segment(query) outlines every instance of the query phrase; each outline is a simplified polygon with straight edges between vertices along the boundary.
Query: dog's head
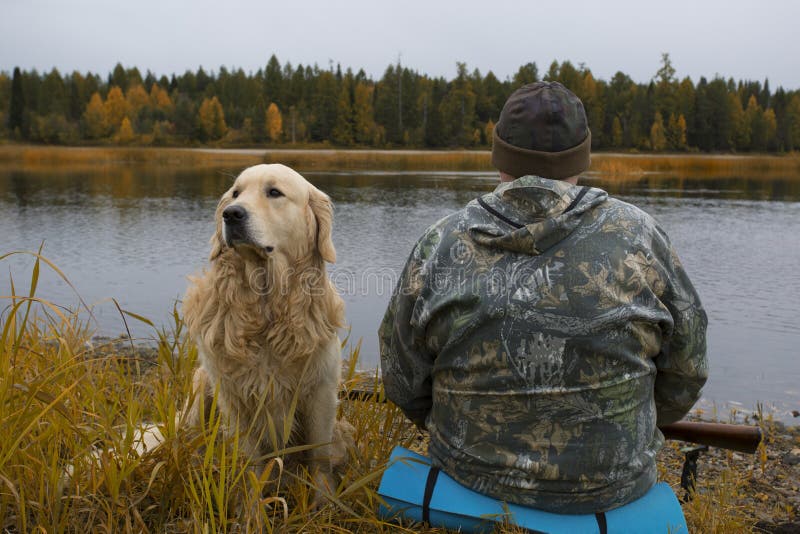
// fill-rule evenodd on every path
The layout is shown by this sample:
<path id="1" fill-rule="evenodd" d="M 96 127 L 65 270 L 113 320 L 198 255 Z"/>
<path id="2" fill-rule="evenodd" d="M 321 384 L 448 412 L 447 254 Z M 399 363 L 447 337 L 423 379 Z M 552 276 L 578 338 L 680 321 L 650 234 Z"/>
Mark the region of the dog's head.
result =
<path id="1" fill-rule="evenodd" d="M 232 187 L 222 196 L 216 211 L 216 231 L 211 240 L 211 261 L 230 248 L 246 257 L 265 259 L 271 257 L 279 256 L 290 262 L 314 254 L 331 263 L 335 262 L 336 255 L 332 240 L 332 205 L 329 197 L 304 179 L 299 173 L 281 164 L 262 164 L 245 169 L 236 179 Z"/>

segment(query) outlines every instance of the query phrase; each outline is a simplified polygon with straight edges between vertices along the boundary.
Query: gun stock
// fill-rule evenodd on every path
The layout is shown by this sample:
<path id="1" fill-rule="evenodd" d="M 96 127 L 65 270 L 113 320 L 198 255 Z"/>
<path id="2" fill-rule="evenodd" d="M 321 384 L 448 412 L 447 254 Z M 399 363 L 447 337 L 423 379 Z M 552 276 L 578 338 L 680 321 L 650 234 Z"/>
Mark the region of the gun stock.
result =
<path id="1" fill-rule="evenodd" d="M 671 439 L 701 444 L 750 454 L 755 453 L 763 437 L 760 428 L 741 425 L 681 421 L 659 427 L 666 439 Z"/>

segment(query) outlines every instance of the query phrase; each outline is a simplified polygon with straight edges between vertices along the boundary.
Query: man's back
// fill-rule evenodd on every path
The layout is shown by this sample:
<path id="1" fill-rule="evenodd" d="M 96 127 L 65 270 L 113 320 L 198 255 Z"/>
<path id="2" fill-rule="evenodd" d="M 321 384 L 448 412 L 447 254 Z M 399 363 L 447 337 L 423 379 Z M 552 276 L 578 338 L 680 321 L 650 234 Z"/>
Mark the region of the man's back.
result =
<path id="1" fill-rule="evenodd" d="M 611 509 L 643 495 L 656 479 L 654 455 L 663 442 L 655 424 L 681 418 L 694 403 L 705 380 L 705 314 L 667 239 L 649 216 L 632 206 L 609 198 L 602 190 L 576 187 L 564 182 L 528 176 L 507 184 L 433 226 L 416 245 L 381 327 L 383 373 L 387 394 L 417 423 L 426 424 L 431 434 L 430 454 L 434 462 L 463 484 L 501 499 L 561 513 L 585 513 Z"/>

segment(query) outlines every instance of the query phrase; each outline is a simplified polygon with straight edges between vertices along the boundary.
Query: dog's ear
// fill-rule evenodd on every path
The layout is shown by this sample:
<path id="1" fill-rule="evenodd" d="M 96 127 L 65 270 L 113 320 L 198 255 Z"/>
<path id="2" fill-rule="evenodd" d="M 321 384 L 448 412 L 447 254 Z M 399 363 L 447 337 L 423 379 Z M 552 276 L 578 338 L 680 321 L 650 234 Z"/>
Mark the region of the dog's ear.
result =
<path id="1" fill-rule="evenodd" d="M 332 229 L 333 209 L 330 197 L 315 187 L 311 185 L 309 201 L 309 204 L 317 224 L 317 232 L 316 241 L 317 249 L 323 260 L 334 264 L 336 260 L 336 254 L 332 239 Z"/>
<path id="2" fill-rule="evenodd" d="M 215 231 L 210 240 L 211 248 L 209 259 L 209 261 L 213 261 L 223 253 L 227 248 L 223 235 L 222 214 L 223 210 L 227 207 L 230 202 L 226 193 L 220 200 L 215 212 Z"/>

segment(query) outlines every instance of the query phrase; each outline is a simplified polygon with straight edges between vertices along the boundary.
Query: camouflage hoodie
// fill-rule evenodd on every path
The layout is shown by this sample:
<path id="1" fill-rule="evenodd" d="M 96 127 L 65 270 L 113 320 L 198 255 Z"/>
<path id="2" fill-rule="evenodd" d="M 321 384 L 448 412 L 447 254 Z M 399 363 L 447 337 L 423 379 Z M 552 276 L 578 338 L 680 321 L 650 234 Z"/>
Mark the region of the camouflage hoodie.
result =
<path id="1" fill-rule="evenodd" d="M 648 214 L 599 190 L 528 175 L 506 183 L 432 226 L 414 247 L 380 327 L 382 373 L 387 395 L 418 425 L 428 427 L 432 461 L 462 484 L 499 499 L 560 513 L 590 513 L 609 510 L 642 496 L 656 482 L 655 456 L 664 440 L 656 426 L 681 419 L 697 400 L 707 376 L 705 333 L 708 318 L 665 233 Z"/>

